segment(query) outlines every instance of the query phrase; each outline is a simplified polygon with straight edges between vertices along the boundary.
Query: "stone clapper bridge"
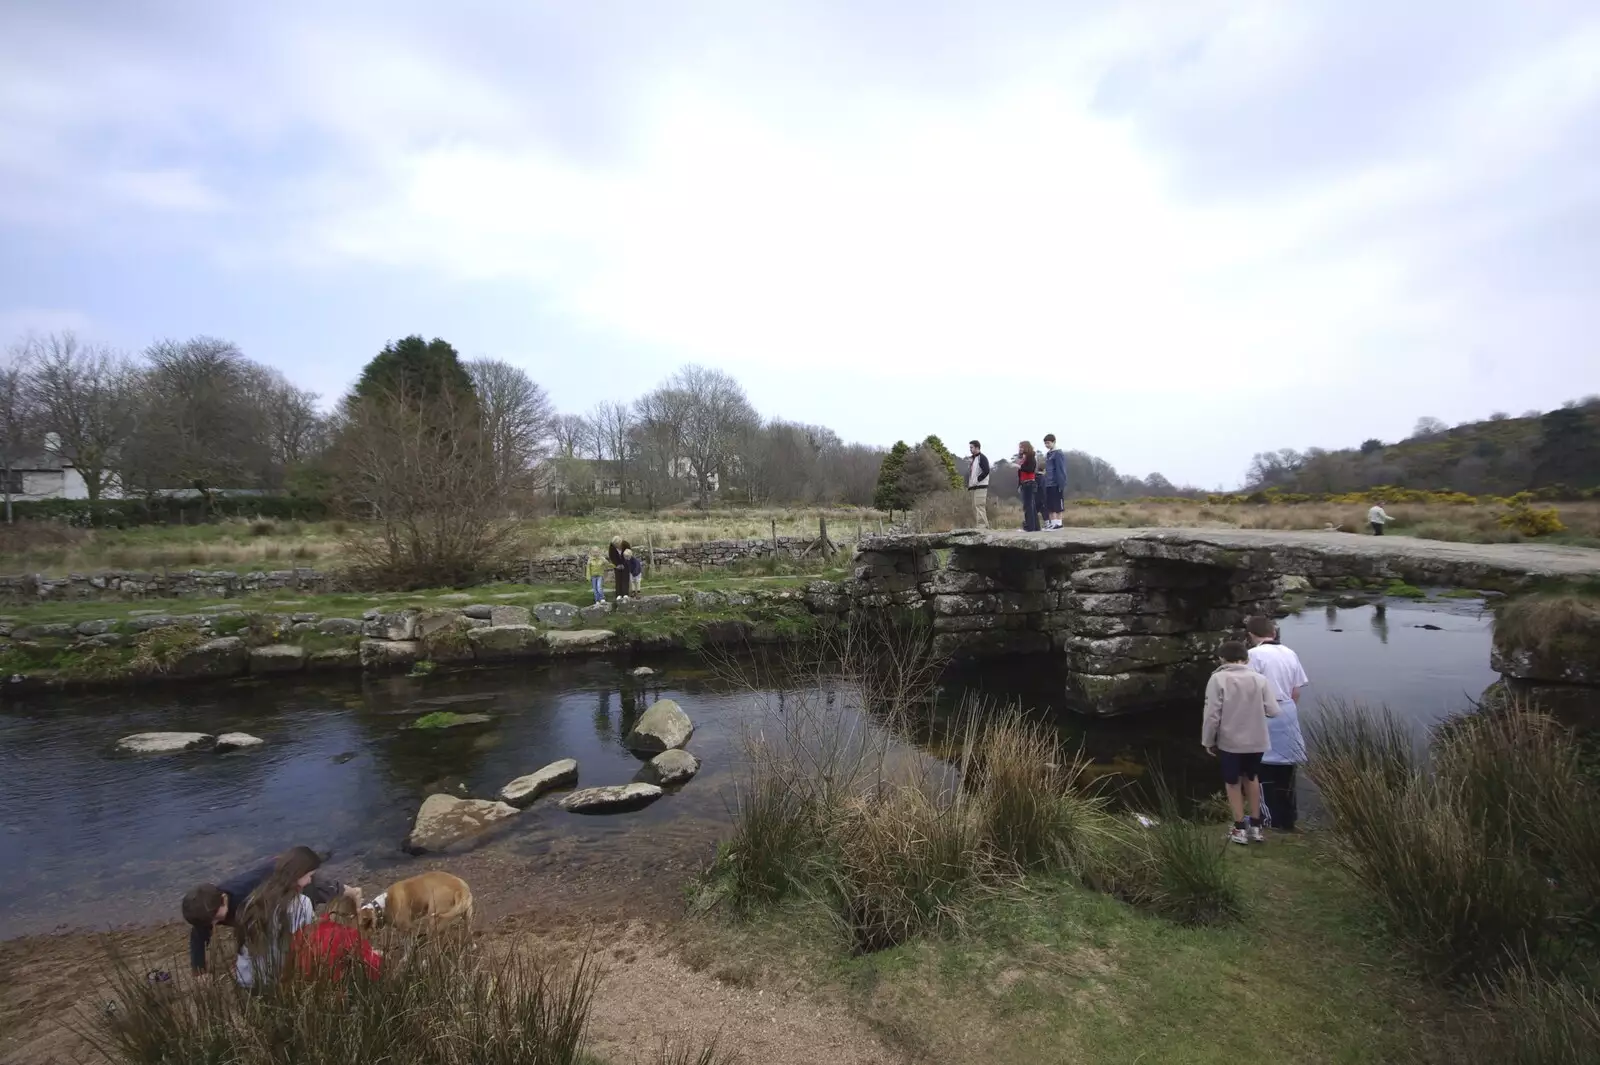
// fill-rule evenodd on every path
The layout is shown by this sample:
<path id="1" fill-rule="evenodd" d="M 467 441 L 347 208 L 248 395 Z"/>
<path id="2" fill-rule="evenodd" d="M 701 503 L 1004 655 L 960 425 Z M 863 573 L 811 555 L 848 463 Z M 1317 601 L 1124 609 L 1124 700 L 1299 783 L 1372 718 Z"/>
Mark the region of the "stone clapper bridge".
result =
<path id="1" fill-rule="evenodd" d="M 1347 579 L 1511 591 L 1544 582 L 1600 579 L 1600 550 L 1524 544 L 1484 545 L 1330 532 L 1183 529 L 1069 528 L 1040 532 L 962 530 L 949 533 L 882 536 L 864 540 L 848 590 L 851 611 L 922 609 L 931 613 L 935 648 L 958 658 L 1057 653 L 1066 672 L 1069 702 L 1092 714 L 1116 714 L 1199 699 L 1221 641 L 1238 637 L 1247 616 L 1280 612 L 1282 595 L 1292 587 L 1334 588 Z"/>

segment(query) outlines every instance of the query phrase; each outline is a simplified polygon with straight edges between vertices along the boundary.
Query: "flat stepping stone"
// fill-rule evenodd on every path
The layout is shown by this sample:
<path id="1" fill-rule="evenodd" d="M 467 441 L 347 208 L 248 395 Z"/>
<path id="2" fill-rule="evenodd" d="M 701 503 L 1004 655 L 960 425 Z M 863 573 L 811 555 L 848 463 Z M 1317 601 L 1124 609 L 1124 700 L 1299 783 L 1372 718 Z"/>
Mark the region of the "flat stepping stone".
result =
<path id="1" fill-rule="evenodd" d="M 569 758 L 552 762 L 533 773 L 516 778 L 503 787 L 498 796 L 501 801 L 520 808 L 530 805 L 542 795 L 552 790 L 574 787 L 578 780 L 578 762 Z"/>
<path id="2" fill-rule="evenodd" d="M 635 782 L 628 784 L 586 789 L 574 792 L 563 798 L 558 805 L 573 813 L 604 813 L 623 812 L 641 808 L 660 798 L 663 792 L 660 787 L 652 784 Z"/>
<path id="3" fill-rule="evenodd" d="M 117 748 L 125 753 L 146 754 L 173 753 L 191 750 L 210 744 L 214 738 L 212 734 L 193 732 L 151 732 L 125 736 L 117 741 Z"/>

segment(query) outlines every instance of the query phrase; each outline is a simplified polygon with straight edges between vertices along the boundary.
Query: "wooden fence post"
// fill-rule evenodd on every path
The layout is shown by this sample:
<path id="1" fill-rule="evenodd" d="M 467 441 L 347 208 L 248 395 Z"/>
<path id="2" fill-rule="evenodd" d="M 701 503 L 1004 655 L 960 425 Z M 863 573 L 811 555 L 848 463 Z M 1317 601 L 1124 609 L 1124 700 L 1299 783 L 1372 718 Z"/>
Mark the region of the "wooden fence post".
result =
<path id="1" fill-rule="evenodd" d="M 776 563 L 778 556 L 778 541 L 776 527 L 776 523 L 775 518 L 771 520 L 771 556 L 774 563 Z"/>

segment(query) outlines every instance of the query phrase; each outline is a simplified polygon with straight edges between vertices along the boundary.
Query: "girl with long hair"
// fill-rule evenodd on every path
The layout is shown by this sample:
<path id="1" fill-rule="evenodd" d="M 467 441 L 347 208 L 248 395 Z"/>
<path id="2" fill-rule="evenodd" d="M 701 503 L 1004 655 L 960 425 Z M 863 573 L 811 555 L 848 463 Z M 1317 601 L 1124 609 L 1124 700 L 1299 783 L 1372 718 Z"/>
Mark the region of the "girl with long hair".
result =
<path id="1" fill-rule="evenodd" d="M 1024 440 L 1019 443 L 1017 462 L 1019 486 L 1024 518 L 1023 531 L 1039 531 L 1037 499 L 1038 481 L 1038 465 L 1035 450 L 1029 441 Z"/>
<path id="2" fill-rule="evenodd" d="M 272 982 L 283 969 L 289 953 L 291 939 L 299 929 L 314 922 L 314 908 L 304 891 L 322 860 L 310 847 L 295 846 L 280 856 L 271 874 L 248 896 L 241 913 L 238 927 L 240 947 L 236 960 L 236 977 L 241 987 L 256 988 Z"/>

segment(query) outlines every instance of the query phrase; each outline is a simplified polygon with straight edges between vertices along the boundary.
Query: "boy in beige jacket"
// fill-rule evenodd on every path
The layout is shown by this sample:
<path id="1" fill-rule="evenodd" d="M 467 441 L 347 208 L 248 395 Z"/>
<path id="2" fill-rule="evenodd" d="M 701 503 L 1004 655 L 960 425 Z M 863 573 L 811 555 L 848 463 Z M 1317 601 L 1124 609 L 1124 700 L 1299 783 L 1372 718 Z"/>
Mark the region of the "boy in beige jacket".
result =
<path id="1" fill-rule="evenodd" d="M 1207 753 L 1219 758 L 1234 822 L 1229 838 L 1235 843 L 1265 842 L 1261 826 L 1259 771 L 1263 754 L 1271 748 L 1267 719 L 1278 715 L 1277 697 L 1270 681 L 1248 667 L 1248 654 L 1242 642 L 1228 641 L 1218 649 L 1222 664 L 1210 677 L 1205 694 L 1202 741 Z M 1245 802 L 1249 804 L 1250 816 L 1245 815 Z"/>

